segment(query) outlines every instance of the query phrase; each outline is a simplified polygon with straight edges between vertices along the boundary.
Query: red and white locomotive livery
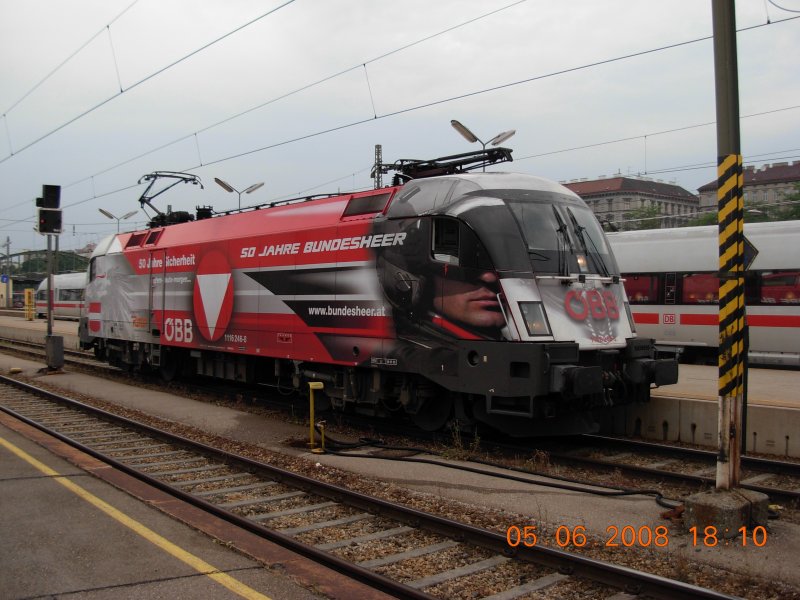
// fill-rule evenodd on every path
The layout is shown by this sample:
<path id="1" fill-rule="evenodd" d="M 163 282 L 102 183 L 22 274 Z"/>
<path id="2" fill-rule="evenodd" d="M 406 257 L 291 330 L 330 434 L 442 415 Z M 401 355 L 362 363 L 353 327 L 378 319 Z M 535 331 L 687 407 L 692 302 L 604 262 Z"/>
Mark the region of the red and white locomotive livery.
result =
<path id="1" fill-rule="evenodd" d="M 182 372 L 305 390 L 307 381 L 321 380 L 332 408 L 386 416 L 407 414 L 420 426 L 432 430 L 456 419 L 462 427 L 483 423 L 517 437 L 594 430 L 593 410 L 620 403 L 649 400 L 650 387 L 677 381 L 677 361 L 654 358 L 653 340 L 636 338 L 617 266 L 595 217 L 578 196 L 554 182 L 519 174 L 457 172 L 370 191 L 287 203 L 112 236 L 99 245 L 91 258 L 86 296 L 87 313 L 80 326 L 83 344 L 122 368 L 154 367 L 167 376 Z"/>

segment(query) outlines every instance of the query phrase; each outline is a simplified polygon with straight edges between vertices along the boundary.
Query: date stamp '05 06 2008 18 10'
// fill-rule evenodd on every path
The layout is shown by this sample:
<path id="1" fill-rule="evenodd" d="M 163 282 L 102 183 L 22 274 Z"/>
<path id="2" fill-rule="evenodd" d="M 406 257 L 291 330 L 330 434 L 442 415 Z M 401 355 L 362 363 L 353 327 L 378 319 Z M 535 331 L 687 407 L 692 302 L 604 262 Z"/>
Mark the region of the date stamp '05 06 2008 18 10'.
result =
<path id="1" fill-rule="evenodd" d="M 625 547 L 667 547 L 670 541 L 668 528 L 663 525 L 652 527 L 646 525 L 638 527 L 610 525 L 606 529 L 606 536 L 602 544 L 608 548 Z M 760 548 L 766 545 L 768 536 L 766 528 L 760 525 L 753 528 L 741 527 L 737 530 L 738 535 L 732 539 L 722 535 L 715 526 L 707 526 L 701 529 L 694 527 L 689 528 L 689 542 L 692 546 L 709 547 L 740 545 L 744 547 L 755 547 Z M 557 528 L 551 541 L 561 548 L 582 548 L 590 543 L 584 526 L 579 525 L 571 527 L 563 525 Z M 528 547 L 536 546 L 540 540 L 540 536 L 535 525 L 512 525 L 507 528 L 506 536 L 509 546 L 514 547 L 521 545 Z"/>

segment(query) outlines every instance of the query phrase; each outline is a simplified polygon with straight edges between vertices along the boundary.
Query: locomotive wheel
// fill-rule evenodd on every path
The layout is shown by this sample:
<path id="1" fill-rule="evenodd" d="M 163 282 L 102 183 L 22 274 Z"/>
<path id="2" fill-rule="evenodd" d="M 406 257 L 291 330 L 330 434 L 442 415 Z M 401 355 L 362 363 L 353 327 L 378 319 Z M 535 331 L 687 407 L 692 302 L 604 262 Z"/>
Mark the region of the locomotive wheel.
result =
<path id="1" fill-rule="evenodd" d="M 161 379 L 166 382 L 171 382 L 176 378 L 180 371 L 181 362 L 179 353 L 174 352 L 167 350 L 166 351 L 162 350 L 161 361 L 158 369 Z"/>
<path id="2" fill-rule="evenodd" d="M 434 398 L 429 398 L 416 414 L 413 415 L 413 420 L 416 426 L 426 431 L 435 431 L 443 428 L 449 420 L 453 411 L 453 402 L 452 395 L 448 393 L 442 393 L 440 397 Z"/>

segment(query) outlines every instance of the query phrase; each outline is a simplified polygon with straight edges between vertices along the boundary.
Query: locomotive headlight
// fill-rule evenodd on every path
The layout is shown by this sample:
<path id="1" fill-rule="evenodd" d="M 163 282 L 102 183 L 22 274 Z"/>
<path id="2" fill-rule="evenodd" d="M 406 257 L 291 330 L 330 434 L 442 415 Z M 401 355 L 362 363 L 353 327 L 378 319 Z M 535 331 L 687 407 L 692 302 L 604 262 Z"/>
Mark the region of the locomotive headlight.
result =
<path id="1" fill-rule="evenodd" d="M 519 307 L 525 322 L 528 332 L 530 336 L 550 336 L 551 332 L 543 306 L 542 302 L 519 302 Z"/>
<path id="2" fill-rule="evenodd" d="M 635 323 L 634 322 L 631 311 L 630 306 L 628 302 L 625 302 L 624 305 L 627 316 L 631 328 L 631 332 L 636 333 Z"/>
<path id="3" fill-rule="evenodd" d="M 588 264 L 586 256 L 583 254 L 576 254 L 576 258 L 579 269 L 581 273 L 586 273 L 588 270 Z"/>

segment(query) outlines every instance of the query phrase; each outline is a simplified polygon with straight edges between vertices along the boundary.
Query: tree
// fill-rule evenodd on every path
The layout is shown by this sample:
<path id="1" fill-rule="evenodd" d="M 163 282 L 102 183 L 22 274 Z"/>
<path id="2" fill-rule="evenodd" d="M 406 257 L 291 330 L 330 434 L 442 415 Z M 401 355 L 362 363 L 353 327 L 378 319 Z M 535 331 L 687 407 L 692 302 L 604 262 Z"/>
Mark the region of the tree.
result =
<path id="1" fill-rule="evenodd" d="M 793 220 L 800 219 L 800 183 L 795 184 L 795 192 L 783 198 L 780 205 L 776 207 L 774 212 L 776 216 L 775 220 Z"/>
<path id="2" fill-rule="evenodd" d="M 718 218 L 717 211 L 710 211 L 703 213 L 699 214 L 697 217 L 686 222 L 683 226 L 691 227 L 693 226 L 716 225 L 718 222 Z"/>
<path id="3" fill-rule="evenodd" d="M 795 185 L 795 192 L 783 197 L 777 205 L 766 202 L 751 202 L 745 205 L 745 213 L 744 217 L 745 223 L 768 222 L 794 220 L 800 220 L 800 183 Z M 689 222 L 684 226 L 716 225 L 718 221 L 717 210 L 702 214 Z"/>
<path id="4" fill-rule="evenodd" d="M 622 224 L 624 230 L 633 230 L 656 229 L 661 227 L 661 211 L 659 206 L 655 205 L 644 207 L 631 210 L 625 213 L 625 220 Z"/>

